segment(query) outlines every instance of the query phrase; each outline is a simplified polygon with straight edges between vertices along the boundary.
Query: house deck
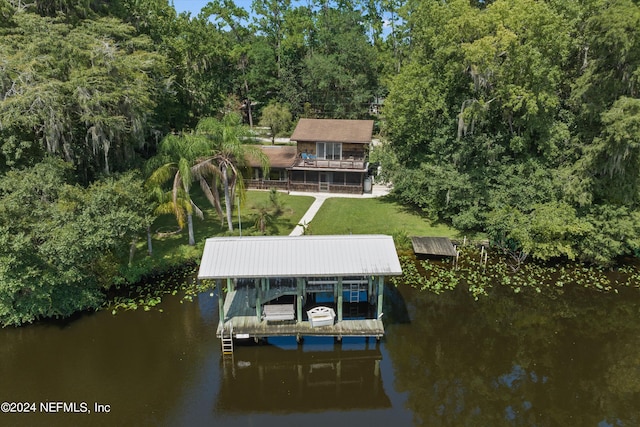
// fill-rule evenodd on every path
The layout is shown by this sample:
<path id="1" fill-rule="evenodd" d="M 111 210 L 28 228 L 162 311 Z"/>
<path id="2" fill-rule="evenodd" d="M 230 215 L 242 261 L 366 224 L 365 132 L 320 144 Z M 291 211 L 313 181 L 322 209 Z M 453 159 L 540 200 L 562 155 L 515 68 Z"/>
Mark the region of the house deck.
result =
<path id="1" fill-rule="evenodd" d="M 300 322 L 294 320 L 270 321 L 263 319 L 258 319 L 256 315 L 255 300 L 249 287 L 241 287 L 228 293 L 225 299 L 224 309 L 225 315 L 224 324 L 219 324 L 217 330 L 217 336 L 222 338 L 223 326 L 228 330 L 232 327 L 234 338 L 263 338 L 277 336 L 293 336 L 297 337 L 308 336 L 331 336 L 339 338 L 346 337 L 370 337 L 381 338 L 384 334 L 383 322 L 378 319 L 346 319 L 329 326 L 313 327 L 307 319 Z"/>
<path id="2" fill-rule="evenodd" d="M 332 160 L 311 158 L 313 159 L 298 159 L 294 167 L 298 168 L 321 169 L 326 169 L 339 170 L 343 169 L 366 170 L 368 165 L 363 159 L 350 159 Z"/>

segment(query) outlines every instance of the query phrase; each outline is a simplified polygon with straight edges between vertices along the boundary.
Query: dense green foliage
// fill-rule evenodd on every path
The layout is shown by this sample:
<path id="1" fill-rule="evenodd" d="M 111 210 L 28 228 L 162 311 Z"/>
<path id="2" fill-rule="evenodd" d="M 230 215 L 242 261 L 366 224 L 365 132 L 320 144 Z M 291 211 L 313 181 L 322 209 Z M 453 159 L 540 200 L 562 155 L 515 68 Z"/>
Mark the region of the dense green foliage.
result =
<path id="1" fill-rule="evenodd" d="M 155 214 L 172 211 L 180 224 L 202 208 L 194 204 L 189 191 L 199 186 L 230 231 L 235 194 L 242 194 L 244 162 L 252 151 L 246 126 L 261 122 L 277 134 L 301 117 L 334 118 L 376 118 L 384 144 L 373 152 L 394 187 L 395 197 L 403 204 L 465 232 L 484 232 L 507 253 L 544 260 L 560 258 L 605 264 L 640 251 L 640 7 L 635 0 L 542 1 L 524 0 L 467 1 L 381 0 L 311 1 L 253 0 L 251 15 L 228 0 L 211 0 L 198 15 L 177 14 L 169 0 L 18 1 L 0 0 L 0 211 L 2 238 L 0 273 L 0 323 L 16 324 L 47 316 L 65 315 L 84 307 L 96 307 L 120 266 L 134 258 L 132 241 L 143 241 Z M 277 221 L 267 204 L 251 214 L 260 233 Z M 385 97 L 383 116 L 371 116 L 370 102 Z M 135 170 L 148 171 L 138 178 Z"/>
<path id="2" fill-rule="evenodd" d="M 8 172 L 0 181 L 0 323 L 4 325 L 30 322 L 40 317 L 67 316 L 81 309 L 100 307 L 103 296 L 102 291 L 112 285 L 112 278 L 118 274 L 120 267 L 129 254 L 130 246 L 151 220 L 143 198 L 142 181 L 133 172 L 99 181 L 86 188 L 73 184 L 68 165 L 61 160 L 46 158 L 44 162 L 28 169 Z"/>
<path id="3" fill-rule="evenodd" d="M 493 241 L 508 249 L 522 251 L 542 260 L 560 257 L 607 264 L 619 256 L 636 253 L 640 247 L 639 186 L 640 159 L 639 155 L 640 5 L 630 0 L 573 2 L 506 0 L 478 3 L 456 0 L 450 2 L 408 1 L 403 10 L 411 53 L 390 85 L 385 112 L 389 156 L 382 159 L 401 201 L 419 207 L 435 218 L 447 220 L 460 229 L 486 230 Z"/>

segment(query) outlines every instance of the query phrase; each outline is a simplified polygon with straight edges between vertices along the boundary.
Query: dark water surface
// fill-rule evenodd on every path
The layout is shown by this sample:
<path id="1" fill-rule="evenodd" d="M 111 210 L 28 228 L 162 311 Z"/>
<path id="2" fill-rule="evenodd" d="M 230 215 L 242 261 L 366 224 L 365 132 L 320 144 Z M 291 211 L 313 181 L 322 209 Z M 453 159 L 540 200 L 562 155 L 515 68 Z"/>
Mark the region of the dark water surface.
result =
<path id="1" fill-rule="evenodd" d="M 640 299 L 633 292 L 628 295 L 571 292 L 555 298 L 507 294 L 475 302 L 463 294 L 451 293 L 437 296 L 407 288 L 387 287 L 385 305 L 386 337 L 379 343 L 352 338 L 336 345 L 332 339 L 306 339 L 301 347 L 292 339 L 272 339 L 268 345 L 237 345 L 232 359 L 223 360 L 215 333 L 217 321 L 217 298 L 204 293 L 191 302 L 168 296 L 160 306 L 162 310 L 122 312 L 114 316 L 107 311 L 85 315 L 63 323 L 0 329 L 0 402 L 17 402 L 13 409 L 27 402 L 36 414 L 0 414 L 0 425 L 91 425 L 328 426 L 636 426 L 640 426 Z"/>

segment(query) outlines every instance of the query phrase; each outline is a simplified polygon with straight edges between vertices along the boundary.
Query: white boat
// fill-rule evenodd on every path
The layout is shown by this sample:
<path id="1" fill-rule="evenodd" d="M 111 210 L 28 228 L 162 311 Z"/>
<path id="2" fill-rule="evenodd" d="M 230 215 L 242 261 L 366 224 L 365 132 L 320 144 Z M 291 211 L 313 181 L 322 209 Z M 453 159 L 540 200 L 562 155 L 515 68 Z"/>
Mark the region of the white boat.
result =
<path id="1" fill-rule="evenodd" d="M 323 306 L 319 306 L 311 309 L 307 311 L 309 321 L 312 327 L 328 326 L 334 324 L 335 316 L 335 312 L 332 308 Z"/>

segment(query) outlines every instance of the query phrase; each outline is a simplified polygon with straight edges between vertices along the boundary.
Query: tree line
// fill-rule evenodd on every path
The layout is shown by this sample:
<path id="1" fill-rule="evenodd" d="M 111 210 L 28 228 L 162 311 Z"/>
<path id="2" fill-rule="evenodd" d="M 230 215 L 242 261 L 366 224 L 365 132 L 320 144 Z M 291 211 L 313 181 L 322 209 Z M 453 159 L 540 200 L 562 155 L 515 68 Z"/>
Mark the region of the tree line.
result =
<path id="1" fill-rule="evenodd" d="M 0 48 L 4 61 L 0 72 L 2 161 L 1 168 L 27 165 L 39 160 L 48 152 L 74 163 L 84 183 L 115 171 L 128 170 L 153 153 L 159 142 L 166 134 L 195 128 L 199 119 L 229 111 L 243 111 L 246 124 L 257 124 L 263 109 L 274 104 L 285 106 L 294 116 L 356 118 L 366 117 L 369 100 L 380 90 L 378 57 L 370 35 L 374 19 L 362 19 L 364 3 L 315 1 L 303 6 L 292 6 L 290 0 L 255 0 L 253 17 L 229 0 L 212 0 L 196 17 L 186 13 L 177 14 L 167 0 L 76 1 L 72 0 L 23 2 L 18 0 L 0 0 Z"/>
<path id="2" fill-rule="evenodd" d="M 461 230 L 481 230 L 506 251 L 521 257 L 529 254 L 544 261 L 559 258 L 608 264 L 623 256 L 638 255 L 640 248 L 640 91 L 640 6 L 633 0 L 544 1 L 522 0 L 499 0 L 488 2 L 457 0 L 444 2 L 407 0 L 403 8 L 406 56 L 398 74 L 391 78 L 385 111 L 389 155 L 382 158 L 400 200 L 425 210 L 432 218 L 448 221 Z"/>
<path id="3" fill-rule="evenodd" d="M 182 228 L 200 209 L 189 196 L 192 184 L 197 184 L 229 227 L 234 193 L 242 191 L 241 168 L 246 154 L 259 155 L 243 142 L 249 140 L 246 125 L 269 124 L 275 135 L 290 118 L 376 118 L 384 144 L 375 154 L 399 201 L 422 210 L 430 219 L 449 222 L 460 230 L 485 232 L 498 246 L 522 258 L 528 255 L 544 260 L 560 258 L 607 264 L 622 256 L 637 254 L 640 247 L 640 100 L 637 93 L 640 81 L 640 8 L 634 0 L 543 1 L 523 0 L 470 1 L 370 0 L 312 0 L 303 4 L 285 0 L 253 0 L 251 14 L 228 0 L 211 0 L 199 14 L 176 13 L 169 0 L 31 0 L 0 0 L 0 241 L 0 323 L 17 324 L 95 306 L 114 275 L 126 262 L 132 243 L 146 234 L 155 216 L 163 212 L 174 214 Z M 369 108 L 373 99 L 384 99 L 382 115 L 372 116 Z"/>
<path id="4" fill-rule="evenodd" d="M 265 163 L 264 155 L 245 142 L 251 136 L 246 127 L 262 120 L 276 133 L 292 116 L 364 118 L 368 101 L 378 86 L 376 57 L 358 3 L 319 2 L 293 7 L 288 0 L 255 0 L 253 17 L 229 0 L 211 1 L 198 15 L 177 14 L 168 0 L 74 0 L 44 1 L 0 0 L 0 241 L 0 324 L 19 324 L 46 317 L 66 316 L 78 310 L 99 307 L 104 295 L 131 259 L 136 242 L 149 235 L 155 216 L 168 213 L 174 215 L 180 227 L 189 229 L 189 243 L 194 245 L 192 217 L 203 212 L 191 197 L 193 184 L 199 187 L 227 227 L 232 230 L 231 212 L 235 195 L 243 190 L 242 170 L 247 154 Z"/>

